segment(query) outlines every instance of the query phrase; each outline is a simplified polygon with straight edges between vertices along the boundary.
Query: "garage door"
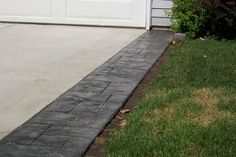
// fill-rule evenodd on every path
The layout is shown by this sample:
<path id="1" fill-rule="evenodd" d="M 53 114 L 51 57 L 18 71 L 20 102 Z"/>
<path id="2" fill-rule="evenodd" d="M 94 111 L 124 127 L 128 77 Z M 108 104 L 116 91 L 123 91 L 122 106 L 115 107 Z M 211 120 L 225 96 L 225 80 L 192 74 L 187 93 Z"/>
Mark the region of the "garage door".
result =
<path id="1" fill-rule="evenodd" d="M 126 26 L 145 27 L 146 0 L 0 0 L 0 21 L 8 21 L 25 22 L 56 23 L 69 24 L 92 25 L 97 25 L 120 26 Z"/>

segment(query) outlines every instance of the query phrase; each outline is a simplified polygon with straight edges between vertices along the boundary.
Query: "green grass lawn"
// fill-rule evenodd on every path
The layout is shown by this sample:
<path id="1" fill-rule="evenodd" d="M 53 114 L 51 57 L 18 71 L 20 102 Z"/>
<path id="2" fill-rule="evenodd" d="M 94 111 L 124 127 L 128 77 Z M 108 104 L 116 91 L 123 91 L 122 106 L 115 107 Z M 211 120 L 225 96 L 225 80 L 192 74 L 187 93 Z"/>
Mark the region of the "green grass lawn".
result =
<path id="1" fill-rule="evenodd" d="M 145 96 L 129 115 L 125 117 L 129 123 L 122 130 L 114 132 L 111 136 L 106 151 L 108 157 L 168 157 L 236 157 L 236 41 L 225 41 L 207 40 L 205 41 L 197 40 L 187 41 L 177 45 L 171 54 L 163 68 L 161 74 L 153 81 L 150 84 L 145 91 Z"/>

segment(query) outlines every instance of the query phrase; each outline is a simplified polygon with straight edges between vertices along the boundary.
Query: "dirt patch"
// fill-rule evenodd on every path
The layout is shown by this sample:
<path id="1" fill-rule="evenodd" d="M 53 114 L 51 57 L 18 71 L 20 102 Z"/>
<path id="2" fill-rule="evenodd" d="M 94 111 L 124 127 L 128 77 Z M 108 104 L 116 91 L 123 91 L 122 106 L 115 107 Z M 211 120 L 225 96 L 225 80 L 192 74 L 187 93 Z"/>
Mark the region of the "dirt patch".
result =
<path id="1" fill-rule="evenodd" d="M 213 105 L 217 104 L 218 100 L 212 93 L 210 89 L 208 88 L 204 88 L 200 89 L 193 91 L 193 93 L 195 97 L 195 102 L 198 103 L 203 104 L 209 107 L 213 106 Z"/>
<path id="2" fill-rule="evenodd" d="M 203 88 L 201 89 L 200 89 L 193 91 L 194 99 L 195 97 L 195 102 L 198 104 L 204 105 L 204 111 L 199 114 L 197 114 L 199 115 L 192 120 L 195 122 L 196 122 L 202 126 L 206 127 L 211 123 L 217 118 L 221 118 L 223 114 L 223 111 L 220 111 L 217 107 L 218 100 L 216 96 L 214 96 L 212 90 L 208 88 Z"/>
<path id="3" fill-rule="evenodd" d="M 166 91 L 160 90 L 156 90 L 155 93 L 149 93 L 145 96 L 148 97 L 146 98 L 151 97 L 164 98 L 168 96 L 168 92 Z"/>
<path id="4" fill-rule="evenodd" d="M 95 139 L 95 143 L 101 144 L 105 144 L 106 140 L 104 137 L 98 137 Z"/>
<path id="5" fill-rule="evenodd" d="M 160 116 L 166 118 L 171 118 L 172 114 L 174 110 L 174 108 L 172 107 L 166 107 L 162 109 L 159 108 L 154 110 L 154 112 L 156 116 Z"/>
<path id="6" fill-rule="evenodd" d="M 129 109 L 132 113 L 132 110 L 137 104 L 144 96 L 145 94 L 144 90 L 149 83 L 157 77 L 160 72 L 162 68 L 162 67 L 167 60 L 170 54 L 171 54 L 171 50 L 173 49 L 173 46 L 170 46 L 160 58 L 153 66 L 145 77 L 144 79 L 139 85 L 133 93 L 127 102 L 121 110 L 125 109 Z M 126 115 L 119 112 L 115 118 L 111 121 L 100 135 L 95 139 L 94 143 L 93 143 L 85 154 L 84 156 L 87 157 L 104 157 L 105 155 L 105 148 L 108 142 L 108 139 L 111 133 L 115 130 L 119 130 L 123 127 L 121 126 L 120 125 L 121 121 L 125 119 L 124 116 Z M 160 93 L 159 92 L 160 96 L 164 96 L 164 95 Z M 102 142 L 99 141 L 101 140 L 96 140 L 102 138 Z"/>

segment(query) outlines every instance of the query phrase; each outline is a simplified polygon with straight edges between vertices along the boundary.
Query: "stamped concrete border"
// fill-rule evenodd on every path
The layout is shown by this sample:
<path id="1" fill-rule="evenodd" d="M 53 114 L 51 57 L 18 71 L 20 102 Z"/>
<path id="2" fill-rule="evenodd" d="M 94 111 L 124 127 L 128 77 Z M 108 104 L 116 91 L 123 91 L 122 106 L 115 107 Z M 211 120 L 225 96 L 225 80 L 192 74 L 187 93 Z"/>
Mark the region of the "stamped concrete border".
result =
<path id="1" fill-rule="evenodd" d="M 81 81 L 58 98 L 24 124 L 18 128 L 0 142 L 0 157 L 75 157 L 82 156 L 95 138 L 111 120 L 125 103 L 134 90 L 142 80 L 151 67 L 159 58 L 169 45 L 173 39 L 173 33 L 166 31 L 149 31 L 151 32 L 146 32 L 90 74 Z"/>

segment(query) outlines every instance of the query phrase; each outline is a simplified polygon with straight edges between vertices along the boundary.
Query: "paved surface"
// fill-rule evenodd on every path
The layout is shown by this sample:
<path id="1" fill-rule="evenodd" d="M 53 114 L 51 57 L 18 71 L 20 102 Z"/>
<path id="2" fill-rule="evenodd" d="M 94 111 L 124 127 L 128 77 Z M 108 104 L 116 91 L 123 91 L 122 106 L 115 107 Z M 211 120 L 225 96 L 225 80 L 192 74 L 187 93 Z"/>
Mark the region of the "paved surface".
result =
<path id="1" fill-rule="evenodd" d="M 105 63 L 90 74 L 60 97 L 50 104 L 43 110 L 0 142 L 0 156 L 7 157 L 77 157 L 82 155 L 87 149 L 96 136 L 97 136 L 123 105 L 129 96 L 151 67 L 161 55 L 173 39 L 172 33 L 163 31 L 158 31 L 156 32 L 147 32 L 145 33 Z"/>
<path id="2" fill-rule="evenodd" d="M 34 115 L 56 98 L 74 85 L 97 67 L 102 64 L 144 32 L 144 30 L 136 29 L 103 28 L 87 27 L 35 25 L 9 24 L 0 24 L 0 110 L 0 139 L 4 136 L 12 131 Z"/>

